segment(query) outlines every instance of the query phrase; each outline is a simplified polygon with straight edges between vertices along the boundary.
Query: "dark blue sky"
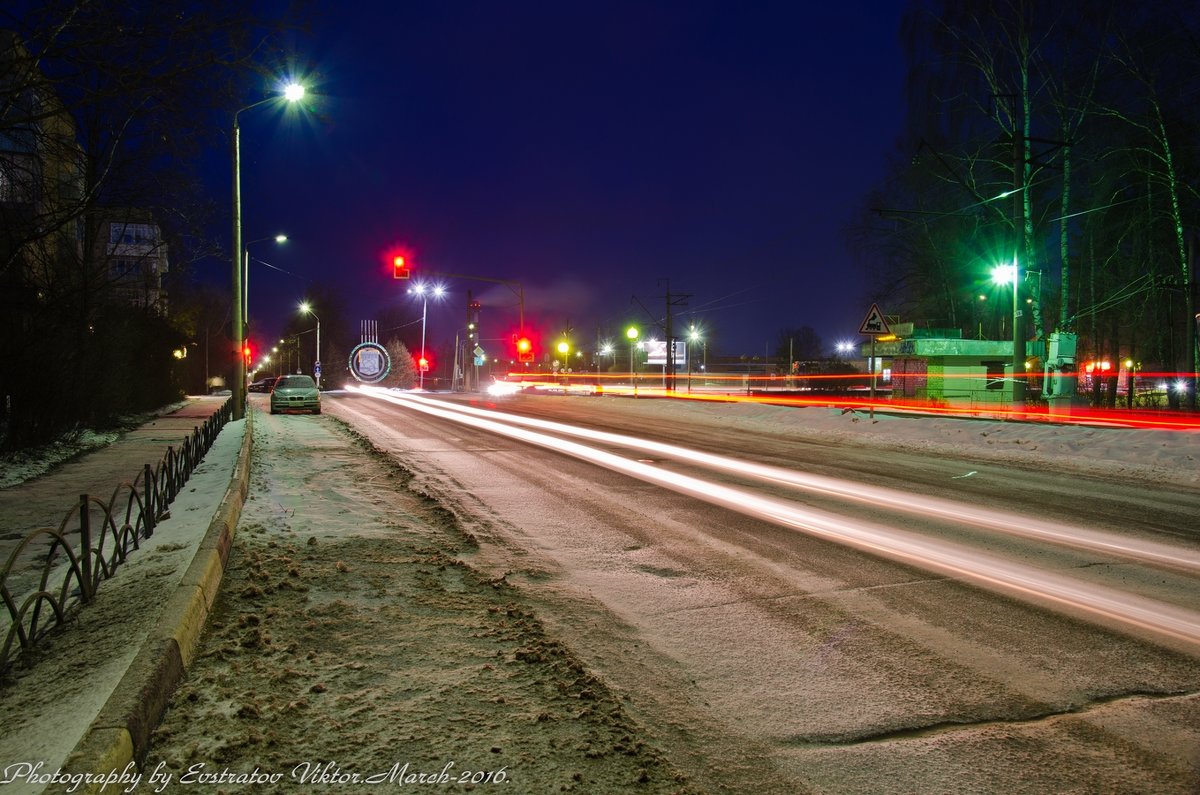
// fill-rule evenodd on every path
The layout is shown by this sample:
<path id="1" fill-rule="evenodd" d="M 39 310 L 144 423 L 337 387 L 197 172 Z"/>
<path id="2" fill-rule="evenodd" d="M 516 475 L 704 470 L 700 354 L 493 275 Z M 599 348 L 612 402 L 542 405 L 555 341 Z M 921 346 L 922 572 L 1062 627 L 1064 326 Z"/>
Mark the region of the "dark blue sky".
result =
<path id="1" fill-rule="evenodd" d="M 819 5 L 802 2 L 360 2 L 339 4 L 321 0 L 322 16 L 314 36 L 294 42 L 300 66 L 310 69 L 317 113 L 300 119 L 264 108 L 242 115 L 244 236 L 248 241 L 284 230 L 292 239 L 283 251 L 259 243 L 253 253 L 296 276 L 253 265 L 250 312 L 262 332 L 281 326 L 314 279 L 341 286 L 356 318 L 371 318 L 388 304 L 420 308 L 391 277 L 384 255 L 398 246 L 408 252 L 414 269 L 520 281 L 525 288 L 527 322 L 542 338 L 557 337 L 569 323 L 579 344 L 649 318 L 632 295 L 661 317 L 667 278 L 672 292 L 689 294 L 680 322 L 703 325 L 717 354 L 762 354 L 784 327 L 812 326 L 830 349 L 840 339 L 853 339 L 869 305 L 866 286 L 843 244 L 842 229 L 877 178 L 901 123 L 903 75 L 897 33 L 902 4 L 859 0 Z M 430 307 L 429 336 L 452 336 L 465 314 L 466 289 L 483 301 L 483 336 L 507 336 L 518 325 L 512 292 L 486 283 L 448 280 L 449 300 Z"/>

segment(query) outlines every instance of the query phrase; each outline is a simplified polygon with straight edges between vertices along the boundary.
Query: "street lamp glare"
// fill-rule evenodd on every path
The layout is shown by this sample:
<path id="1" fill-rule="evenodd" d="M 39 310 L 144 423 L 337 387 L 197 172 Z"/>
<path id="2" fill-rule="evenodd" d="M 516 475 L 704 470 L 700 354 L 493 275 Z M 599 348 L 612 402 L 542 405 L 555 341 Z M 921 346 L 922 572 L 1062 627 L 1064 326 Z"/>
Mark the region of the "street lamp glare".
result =
<path id="1" fill-rule="evenodd" d="M 305 96 L 306 90 L 304 86 L 297 83 L 291 83 L 285 87 L 284 94 L 287 101 L 291 102 L 295 102 L 301 99 Z"/>
<path id="2" fill-rule="evenodd" d="M 279 234 L 274 237 L 275 242 L 280 243 L 287 242 L 288 238 L 286 234 Z"/>
<path id="3" fill-rule="evenodd" d="M 1014 282 L 1016 269 L 1015 265 L 1011 264 L 995 266 L 991 272 L 992 281 L 998 284 L 1010 284 Z"/>
<path id="4" fill-rule="evenodd" d="M 639 337 L 639 332 L 637 328 L 632 326 L 627 329 L 626 334 L 627 338 L 631 340 L 635 340 Z"/>

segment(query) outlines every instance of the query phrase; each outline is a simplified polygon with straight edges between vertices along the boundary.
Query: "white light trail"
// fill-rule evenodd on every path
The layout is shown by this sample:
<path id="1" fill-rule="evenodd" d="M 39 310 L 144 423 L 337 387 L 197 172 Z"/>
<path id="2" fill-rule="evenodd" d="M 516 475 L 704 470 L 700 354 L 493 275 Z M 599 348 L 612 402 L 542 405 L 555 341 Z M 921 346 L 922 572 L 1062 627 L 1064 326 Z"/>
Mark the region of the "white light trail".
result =
<path id="1" fill-rule="evenodd" d="M 1032 517 L 968 505 L 958 502 L 759 464 L 624 435 L 588 429 L 540 419 L 440 402 L 439 406 L 451 411 L 653 453 L 686 462 L 846 500 L 920 516 L 952 521 L 1003 533 L 1188 571 L 1200 571 L 1200 552 L 1171 545 L 1136 539 Z"/>
<path id="2" fill-rule="evenodd" d="M 356 391 L 441 418 L 544 447 L 650 482 L 716 505 L 783 526 L 796 528 L 817 537 L 974 583 L 1025 600 L 1032 600 L 1074 613 L 1085 614 L 1108 628 L 1114 623 L 1195 646 L 1200 645 L 1200 613 L 999 558 L 977 550 L 787 502 L 662 469 L 584 445 L 497 421 L 493 412 L 471 412 L 409 395 L 402 396 L 364 387 Z"/>

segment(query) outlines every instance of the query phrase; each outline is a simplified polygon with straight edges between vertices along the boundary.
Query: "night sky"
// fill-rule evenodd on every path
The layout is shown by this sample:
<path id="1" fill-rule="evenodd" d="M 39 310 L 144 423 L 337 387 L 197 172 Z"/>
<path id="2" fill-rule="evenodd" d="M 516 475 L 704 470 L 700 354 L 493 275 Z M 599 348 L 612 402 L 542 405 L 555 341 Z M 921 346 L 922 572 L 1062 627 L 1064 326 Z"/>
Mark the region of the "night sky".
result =
<path id="1" fill-rule="evenodd" d="M 243 230 L 247 241 L 285 231 L 291 239 L 282 250 L 256 243 L 251 253 L 283 271 L 252 264 L 249 295 L 256 336 L 273 335 L 316 281 L 336 285 L 346 297 L 352 320 L 372 318 L 385 305 L 407 306 L 418 319 L 421 307 L 391 275 L 389 253 L 404 250 L 416 274 L 441 272 L 519 281 L 525 289 L 526 323 L 543 339 L 558 338 L 569 325 L 574 342 L 588 346 L 634 321 L 646 329 L 651 318 L 633 296 L 660 320 L 666 291 L 690 296 L 676 310 L 681 325 L 701 325 L 715 354 L 772 354 L 781 328 L 812 326 L 830 351 L 839 340 L 853 340 L 870 303 L 867 286 L 843 242 L 842 230 L 876 180 L 901 125 L 903 76 L 897 31 L 901 3 L 854 1 L 818 5 L 805 2 L 321 2 L 322 16 L 311 38 L 296 37 L 297 69 L 310 70 L 311 111 L 297 116 L 267 106 L 242 114 Z M 431 346 L 463 324 L 468 289 L 482 302 L 483 339 L 508 337 L 518 327 L 514 293 L 501 285 L 442 278 L 451 292 L 443 304 L 430 303 Z"/>

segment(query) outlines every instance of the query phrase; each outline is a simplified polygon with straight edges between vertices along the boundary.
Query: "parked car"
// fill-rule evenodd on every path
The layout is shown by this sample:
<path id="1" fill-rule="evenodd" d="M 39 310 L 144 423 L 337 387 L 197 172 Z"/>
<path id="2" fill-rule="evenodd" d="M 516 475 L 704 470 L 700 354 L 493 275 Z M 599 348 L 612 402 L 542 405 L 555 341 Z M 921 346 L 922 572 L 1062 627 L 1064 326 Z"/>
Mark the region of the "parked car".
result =
<path id="1" fill-rule="evenodd" d="M 277 414 L 283 412 L 310 411 L 314 414 L 320 414 L 321 410 L 319 389 L 311 376 L 305 375 L 286 375 L 277 379 L 270 394 L 270 414 Z"/>
<path id="2" fill-rule="evenodd" d="M 252 382 L 246 389 L 251 392 L 269 393 L 272 389 L 274 384 L 279 378 L 272 376 Z"/>

